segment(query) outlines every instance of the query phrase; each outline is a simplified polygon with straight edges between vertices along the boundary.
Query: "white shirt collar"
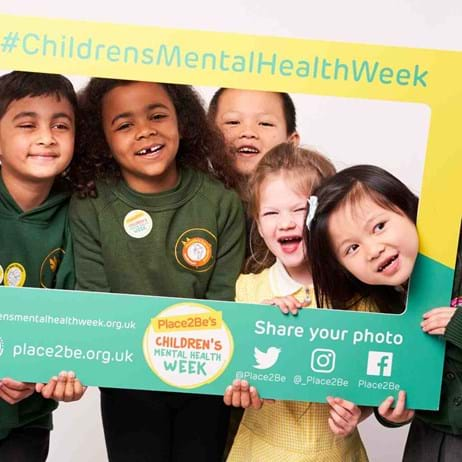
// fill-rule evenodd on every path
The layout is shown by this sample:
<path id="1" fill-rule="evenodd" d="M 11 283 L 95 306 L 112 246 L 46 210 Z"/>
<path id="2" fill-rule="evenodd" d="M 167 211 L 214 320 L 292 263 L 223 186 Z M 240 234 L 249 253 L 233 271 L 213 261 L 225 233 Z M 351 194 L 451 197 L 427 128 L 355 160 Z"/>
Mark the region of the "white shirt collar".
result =
<path id="1" fill-rule="evenodd" d="M 299 290 L 304 289 L 304 286 L 291 278 L 287 271 L 281 262 L 277 259 L 274 265 L 269 268 L 269 278 L 270 286 L 272 291 L 275 296 L 285 296 L 292 295 L 298 292 Z"/>

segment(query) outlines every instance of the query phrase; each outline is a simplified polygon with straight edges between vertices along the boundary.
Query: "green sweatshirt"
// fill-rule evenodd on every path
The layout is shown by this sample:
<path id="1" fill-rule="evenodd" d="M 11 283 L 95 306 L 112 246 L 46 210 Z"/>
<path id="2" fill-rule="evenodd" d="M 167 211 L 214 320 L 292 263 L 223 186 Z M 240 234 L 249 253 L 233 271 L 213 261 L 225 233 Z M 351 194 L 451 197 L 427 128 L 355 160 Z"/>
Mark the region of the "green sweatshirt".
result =
<path id="1" fill-rule="evenodd" d="M 245 225 L 241 202 L 235 193 L 224 188 L 222 184 L 197 171 L 185 169 L 180 172 L 180 180 L 175 188 L 158 194 L 141 194 L 130 189 L 124 181 L 97 184 L 98 198 L 72 199 L 70 217 L 75 249 L 77 287 L 83 290 L 178 297 L 234 300 L 235 282 L 240 271 L 245 248 Z"/>
<path id="2" fill-rule="evenodd" d="M 45 202 L 31 211 L 23 212 L 14 201 L 6 188 L 0 174 L 0 285 L 73 289 L 74 277 L 72 247 L 68 222 L 68 211 L 69 193 L 54 188 Z M 54 400 L 45 400 L 39 394 L 35 394 L 13 406 L 0 399 L 0 439 L 5 438 L 12 429 L 23 426 L 32 426 L 52 429 L 51 412 L 58 406 Z"/>

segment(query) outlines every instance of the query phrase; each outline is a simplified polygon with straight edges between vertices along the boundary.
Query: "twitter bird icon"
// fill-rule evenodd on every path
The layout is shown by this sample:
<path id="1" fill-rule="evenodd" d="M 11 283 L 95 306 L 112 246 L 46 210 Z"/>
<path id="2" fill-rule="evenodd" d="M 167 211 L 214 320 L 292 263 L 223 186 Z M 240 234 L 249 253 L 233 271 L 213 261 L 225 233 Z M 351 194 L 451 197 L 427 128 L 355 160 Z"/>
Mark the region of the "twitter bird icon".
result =
<path id="1" fill-rule="evenodd" d="M 274 347 L 269 347 L 266 352 L 260 351 L 256 346 L 254 349 L 254 357 L 257 364 L 252 367 L 259 369 L 267 369 L 273 366 L 277 362 L 281 349 Z"/>

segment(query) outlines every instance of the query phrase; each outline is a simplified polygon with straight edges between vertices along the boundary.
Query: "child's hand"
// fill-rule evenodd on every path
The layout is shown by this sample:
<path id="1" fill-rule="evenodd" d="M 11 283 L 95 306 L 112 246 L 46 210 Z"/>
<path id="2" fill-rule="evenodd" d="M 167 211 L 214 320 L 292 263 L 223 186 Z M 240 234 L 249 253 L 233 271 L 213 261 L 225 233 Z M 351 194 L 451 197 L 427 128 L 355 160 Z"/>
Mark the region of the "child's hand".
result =
<path id="1" fill-rule="evenodd" d="M 362 408 L 349 401 L 340 398 L 336 398 L 328 396 L 327 401 L 330 407 L 330 417 L 328 420 L 328 424 L 332 432 L 337 435 L 345 437 L 350 435 L 356 428 L 359 423 L 371 414 L 372 410 L 370 407 Z"/>
<path id="2" fill-rule="evenodd" d="M 398 400 L 395 407 L 391 408 L 392 403 L 393 405 L 394 398 L 391 396 L 382 402 L 378 409 L 378 413 L 387 421 L 398 424 L 403 423 L 403 424 L 409 422 L 413 418 L 415 413 L 414 410 L 410 410 L 405 407 L 406 401 L 406 393 L 403 391 L 399 391 Z"/>
<path id="3" fill-rule="evenodd" d="M 10 378 L 3 378 L 0 382 L 0 398 L 12 405 L 17 403 L 32 395 L 35 391 L 35 383 L 22 382 L 14 380 Z"/>
<path id="4" fill-rule="evenodd" d="M 427 333 L 431 335 L 444 335 L 446 330 L 447 325 L 452 318 L 456 310 L 454 307 L 439 307 L 431 310 L 423 315 L 424 320 L 421 324 L 422 330 Z"/>
<path id="5" fill-rule="evenodd" d="M 255 409 L 260 409 L 264 402 L 275 402 L 272 400 L 261 399 L 255 387 L 249 385 L 249 383 L 245 380 L 240 380 L 236 379 L 231 386 L 228 386 L 225 391 L 224 398 L 224 403 L 229 406 L 247 408 L 251 407 Z"/>
<path id="6" fill-rule="evenodd" d="M 294 296 L 290 295 L 289 296 L 279 297 L 275 297 L 271 299 L 264 300 L 260 303 L 278 306 L 280 310 L 283 314 L 288 314 L 289 312 L 293 315 L 297 315 L 299 309 L 307 305 L 298 301 Z"/>
<path id="7" fill-rule="evenodd" d="M 35 387 L 35 391 L 42 394 L 43 397 L 47 399 L 52 399 L 59 401 L 69 402 L 79 400 L 85 392 L 87 387 L 83 386 L 80 381 L 76 378 L 75 373 L 71 371 L 70 372 L 62 371 L 58 377 L 52 377 L 47 384 L 37 383 Z"/>

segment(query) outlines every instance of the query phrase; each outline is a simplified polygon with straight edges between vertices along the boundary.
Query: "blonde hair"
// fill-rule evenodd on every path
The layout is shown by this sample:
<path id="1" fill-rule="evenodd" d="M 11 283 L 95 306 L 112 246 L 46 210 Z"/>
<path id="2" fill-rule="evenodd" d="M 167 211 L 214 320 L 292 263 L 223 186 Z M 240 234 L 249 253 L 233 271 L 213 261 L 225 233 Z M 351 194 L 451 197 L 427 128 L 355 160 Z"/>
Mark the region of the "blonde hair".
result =
<path id="1" fill-rule="evenodd" d="M 322 180 L 335 174 L 335 167 L 327 158 L 316 151 L 299 147 L 292 143 L 286 142 L 274 147 L 262 158 L 248 183 L 248 213 L 252 221 L 250 236 L 250 246 L 251 254 L 246 263 L 244 269 L 244 273 L 258 273 L 274 264 L 275 258 L 268 249 L 264 241 L 258 233 L 256 224 L 258 219 L 260 204 L 260 192 L 262 183 L 271 175 L 281 175 L 299 192 L 306 195 L 307 199 L 313 190 L 321 184 Z"/>

